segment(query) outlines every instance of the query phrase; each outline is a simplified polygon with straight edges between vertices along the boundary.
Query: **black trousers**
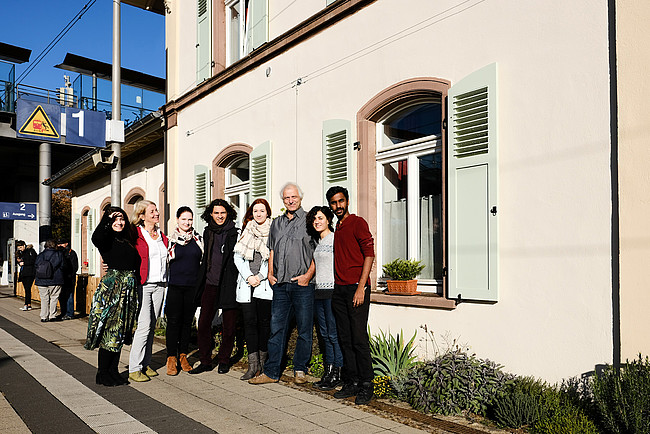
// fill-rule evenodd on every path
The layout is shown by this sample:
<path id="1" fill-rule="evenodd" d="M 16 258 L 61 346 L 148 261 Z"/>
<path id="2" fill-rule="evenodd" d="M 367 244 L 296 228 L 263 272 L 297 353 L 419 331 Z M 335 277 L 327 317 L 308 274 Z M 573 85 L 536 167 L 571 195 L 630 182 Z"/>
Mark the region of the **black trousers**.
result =
<path id="1" fill-rule="evenodd" d="M 368 335 L 367 331 L 370 300 L 370 287 L 366 285 L 364 303 L 357 307 L 353 307 L 353 298 L 358 285 L 335 285 L 332 301 L 332 308 L 336 321 L 339 342 L 343 356 L 343 377 L 346 382 L 352 381 L 361 383 L 372 382 L 374 376 Z"/>
<path id="2" fill-rule="evenodd" d="M 251 303 L 240 303 L 242 311 L 244 323 L 244 330 L 246 343 L 249 354 L 261 351 L 268 352 L 268 343 L 271 329 L 270 325 L 271 317 L 271 309 L 272 301 L 255 298 L 251 298 Z"/>
<path id="3" fill-rule="evenodd" d="M 23 284 L 25 295 L 25 300 L 24 304 L 27 305 L 31 305 L 31 292 L 32 286 L 34 282 L 34 276 L 30 276 L 22 277 L 21 275 L 21 280 L 20 280 Z"/>
<path id="4" fill-rule="evenodd" d="M 169 285 L 168 288 L 165 311 L 167 319 L 166 338 L 167 356 L 171 356 L 176 357 L 180 354 L 187 354 L 189 351 L 189 346 L 192 322 L 196 309 L 194 302 L 195 292 L 193 287 L 174 285 Z"/>

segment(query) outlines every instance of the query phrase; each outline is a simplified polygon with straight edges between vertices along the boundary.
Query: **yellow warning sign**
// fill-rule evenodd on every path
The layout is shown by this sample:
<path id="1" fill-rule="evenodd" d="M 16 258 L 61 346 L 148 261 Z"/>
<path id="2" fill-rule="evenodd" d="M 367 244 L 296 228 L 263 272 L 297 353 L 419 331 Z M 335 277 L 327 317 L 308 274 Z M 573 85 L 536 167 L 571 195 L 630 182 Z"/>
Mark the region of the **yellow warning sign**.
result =
<path id="1" fill-rule="evenodd" d="M 59 135 L 46 113 L 40 104 L 38 105 L 20 129 L 18 133 L 53 138 L 59 138 Z"/>

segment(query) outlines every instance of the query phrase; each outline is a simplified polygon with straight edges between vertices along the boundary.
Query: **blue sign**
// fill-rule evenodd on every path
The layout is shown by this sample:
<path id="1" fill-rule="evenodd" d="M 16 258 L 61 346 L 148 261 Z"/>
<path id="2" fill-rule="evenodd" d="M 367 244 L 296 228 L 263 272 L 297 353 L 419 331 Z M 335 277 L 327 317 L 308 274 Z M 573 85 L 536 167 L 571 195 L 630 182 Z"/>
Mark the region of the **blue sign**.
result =
<path id="1" fill-rule="evenodd" d="M 0 202 L 0 219 L 5 220 L 36 220 L 36 204 L 16 203 L 12 203 Z"/>
<path id="2" fill-rule="evenodd" d="M 101 112 L 65 107 L 65 132 L 63 133 L 66 137 L 66 143 L 87 146 L 104 148 L 106 145 L 106 116 L 104 112 Z"/>
<path id="3" fill-rule="evenodd" d="M 21 98 L 17 100 L 16 113 L 16 119 L 17 137 L 23 137 L 41 140 L 60 142 L 61 106 L 54 104 L 46 104 Z"/>

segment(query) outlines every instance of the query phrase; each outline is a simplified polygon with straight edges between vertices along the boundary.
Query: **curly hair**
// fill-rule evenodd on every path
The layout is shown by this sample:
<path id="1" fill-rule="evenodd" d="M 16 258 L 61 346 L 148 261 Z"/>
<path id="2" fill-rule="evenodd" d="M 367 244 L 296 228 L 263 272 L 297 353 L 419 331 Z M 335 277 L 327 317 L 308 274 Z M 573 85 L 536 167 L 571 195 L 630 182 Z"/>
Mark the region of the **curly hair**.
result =
<path id="1" fill-rule="evenodd" d="M 209 223 L 212 219 L 211 215 L 213 210 L 215 206 L 220 206 L 224 207 L 227 213 L 227 218 L 235 222 L 237 214 L 233 207 L 229 203 L 223 199 L 215 199 L 207 205 L 205 209 L 201 215 L 201 217 L 205 222 Z"/>
<path id="2" fill-rule="evenodd" d="M 307 213 L 306 220 L 306 229 L 308 234 L 316 241 L 320 240 L 320 233 L 316 231 L 313 225 L 316 215 L 319 211 L 323 213 L 326 218 L 328 222 L 328 226 L 329 230 L 333 232 L 333 228 L 332 223 L 334 216 L 333 212 L 331 210 L 328 206 L 315 206 Z"/>
<path id="3" fill-rule="evenodd" d="M 330 188 L 329 188 L 327 192 L 326 193 L 326 197 L 328 204 L 329 204 L 333 196 L 339 193 L 342 193 L 346 199 L 347 200 L 349 201 L 349 194 L 347 188 L 339 186 L 334 186 Z"/>

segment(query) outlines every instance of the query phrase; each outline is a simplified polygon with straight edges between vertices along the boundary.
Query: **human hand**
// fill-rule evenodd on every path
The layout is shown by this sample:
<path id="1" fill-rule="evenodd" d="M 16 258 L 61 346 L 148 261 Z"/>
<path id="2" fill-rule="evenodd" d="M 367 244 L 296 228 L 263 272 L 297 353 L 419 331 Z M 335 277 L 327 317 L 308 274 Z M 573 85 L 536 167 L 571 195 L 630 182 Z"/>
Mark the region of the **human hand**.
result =
<path id="1" fill-rule="evenodd" d="M 364 302 L 365 298 L 365 290 L 362 286 L 361 288 L 357 288 L 354 295 L 352 303 L 353 303 L 353 307 L 357 307 L 361 306 Z"/>
<path id="2" fill-rule="evenodd" d="M 296 282 L 299 286 L 307 286 L 309 283 L 310 279 L 304 274 L 297 276 L 292 278 L 291 280 L 292 282 Z"/>
<path id="3" fill-rule="evenodd" d="M 273 286 L 274 285 L 277 283 L 277 280 L 273 275 L 269 274 L 268 277 L 269 284 Z"/>
<path id="4" fill-rule="evenodd" d="M 247 279 L 247 283 L 252 287 L 257 287 L 260 283 L 260 281 L 259 277 L 255 275 L 256 276 L 249 276 Z"/>

